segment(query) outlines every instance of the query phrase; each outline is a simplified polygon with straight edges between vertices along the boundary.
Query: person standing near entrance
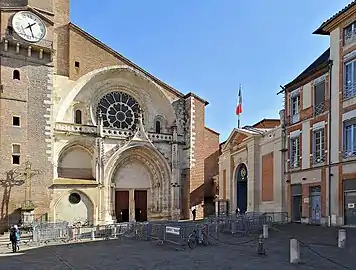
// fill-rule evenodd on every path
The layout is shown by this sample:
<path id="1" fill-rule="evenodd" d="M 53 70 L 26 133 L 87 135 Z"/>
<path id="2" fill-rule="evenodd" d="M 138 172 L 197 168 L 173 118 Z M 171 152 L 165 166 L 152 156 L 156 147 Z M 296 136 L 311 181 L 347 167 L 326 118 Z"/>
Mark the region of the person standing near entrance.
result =
<path id="1" fill-rule="evenodd" d="M 194 205 L 192 208 L 193 221 L 195 221 L 196 217 L 196 209 Z"/>

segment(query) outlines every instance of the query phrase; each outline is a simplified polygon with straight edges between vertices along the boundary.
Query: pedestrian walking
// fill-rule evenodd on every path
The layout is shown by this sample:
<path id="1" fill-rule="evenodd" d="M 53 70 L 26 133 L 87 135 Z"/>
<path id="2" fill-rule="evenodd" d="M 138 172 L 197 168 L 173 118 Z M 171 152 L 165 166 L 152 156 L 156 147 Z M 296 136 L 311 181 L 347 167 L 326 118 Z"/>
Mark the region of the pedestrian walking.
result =
<path id="1" fill-rule="evenodd" d="M 17 252 L 19 249 L 20 235 L 20 231 L 17 225 L 15 225 L 11 228 L 10 233 L 10 241 L 12 245 L 12 248 L 13 252 Z"/>

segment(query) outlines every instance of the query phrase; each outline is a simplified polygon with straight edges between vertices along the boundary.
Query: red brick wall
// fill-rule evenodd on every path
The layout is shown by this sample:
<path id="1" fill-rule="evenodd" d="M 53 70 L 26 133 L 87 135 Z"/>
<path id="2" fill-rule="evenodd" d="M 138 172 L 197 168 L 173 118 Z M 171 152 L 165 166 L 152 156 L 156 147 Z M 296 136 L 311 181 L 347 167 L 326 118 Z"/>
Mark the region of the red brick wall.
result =
<path id="1" fill-rule="evenodd" d="M 190 170 L 191 174 L 190 183 L 190 192 L 192 192 L 200 186 L 204 184 L 204 169 L 205 151 L 204 146 L 205 136 L 205 115 L 204 117 L 205 109 L 205 104 L 199 100 L 193 97 L 189 97 L 194 99 L 193 103 L 194 105 L 193 110 L 193 118 L 191 119 L 191 123 L 193 126 L 193 133 L 195 133 L 195 138 L 194 147 L 192 148 L 193 152 L 193 159 L 195 160 L 194 165 Z"/>
<path id="2" fill-rule="evenodd" d="M 205 193 L 205 197 L 211 197 L 215 195 L 215 192 L 212 190 L 213 186 L 213 176 L 218 175 L 219 173 L 219 167 L 218 163 L 219 157 L 219 134 L 209 128 L 205 127 L 204 134 L 204 151 L 205 155 L 204 164 L 204 177 Z"/>

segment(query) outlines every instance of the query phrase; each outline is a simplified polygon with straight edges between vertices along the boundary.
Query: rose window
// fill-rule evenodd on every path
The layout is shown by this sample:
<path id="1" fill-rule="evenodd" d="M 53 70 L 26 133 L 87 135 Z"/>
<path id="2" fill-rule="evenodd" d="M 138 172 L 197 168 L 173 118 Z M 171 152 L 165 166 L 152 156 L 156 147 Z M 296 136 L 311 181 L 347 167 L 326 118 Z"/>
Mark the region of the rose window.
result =
<path id="1" fill-rule="evenodd" d="M 140 106 L 134 98 L 127 94 L 122 92 L 111 92 L 102 97 L 98 105 L 97 109 L 101 111 L 103 122 L 104 127 L 123 129 L 128 129 L 135 130 L 138 121 L 139 113 L 141 109 Z"/>

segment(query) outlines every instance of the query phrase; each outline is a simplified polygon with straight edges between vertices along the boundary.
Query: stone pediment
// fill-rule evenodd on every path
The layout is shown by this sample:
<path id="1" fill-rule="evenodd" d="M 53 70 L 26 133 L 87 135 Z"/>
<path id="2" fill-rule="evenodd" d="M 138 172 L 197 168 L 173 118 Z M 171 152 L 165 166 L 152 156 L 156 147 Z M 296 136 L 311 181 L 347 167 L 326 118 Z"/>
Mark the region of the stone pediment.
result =
<path id="1" fill-rule="evenodd" d="M 237 150 L 241 147 L 241 143 L 249 137 L 253 135 L 251 133 L 251 135 L 249 134 L 245 131 L 241 129 L 237 129 L 235 128 L 231 133 L 224 145 L 222 150 L 224 151 L 229 149 L 232 150 L 236 151 Z"/>

